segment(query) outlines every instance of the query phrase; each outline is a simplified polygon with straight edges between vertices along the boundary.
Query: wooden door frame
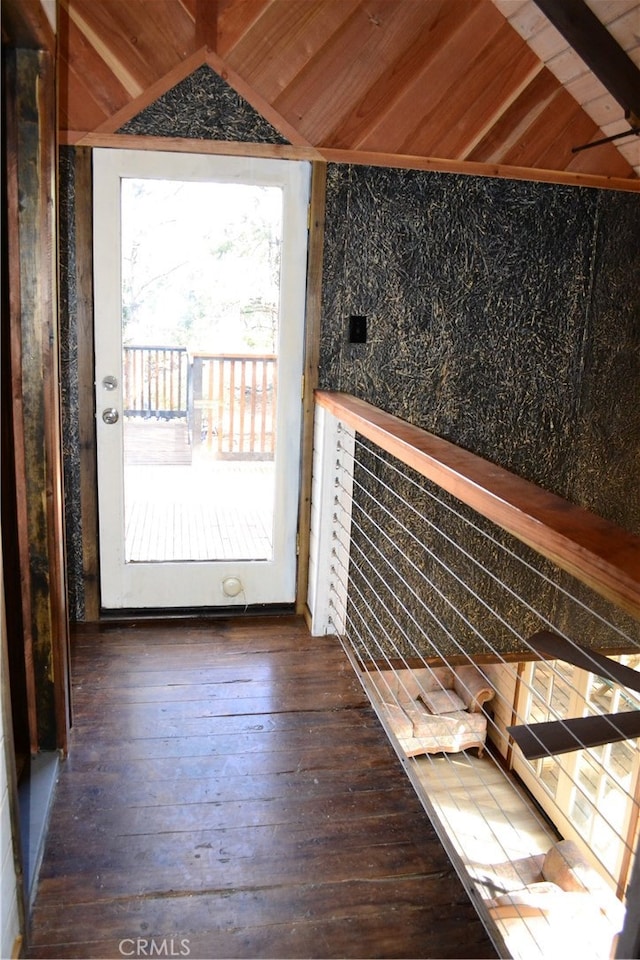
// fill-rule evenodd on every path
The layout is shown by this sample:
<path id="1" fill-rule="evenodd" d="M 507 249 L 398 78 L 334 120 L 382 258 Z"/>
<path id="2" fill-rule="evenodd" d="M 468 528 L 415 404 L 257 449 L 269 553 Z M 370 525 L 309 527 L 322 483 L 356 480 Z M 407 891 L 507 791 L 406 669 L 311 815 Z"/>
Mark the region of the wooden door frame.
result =
<path id="1" fill-rule="evenodd" d="M 75 279 L 77 298 L 80 468 L 80 499 L 82 523 L 82 585 L 84 596 L 85 622 L 96 622 L 101 619 L 100 606 L 96 458 L 96 433 L 94 403 L 93 315 L 92 191 L 91 148 L 77 146 L 74 151 L 74 222 L 76 243 L 75 258 Z M 298 529 L 299 533 L 299 547 L 295 610 L 302 615 L 307 613 L 307 595 L 314 401 L 313 394 L 318 382 L 321 312 L 322 263 L 324 234 L 327 164 L 315 160 L 312 165 L 308 249 L 300 488 Z M 149 148 L 144 137 L 127 137 L 126 146 L 132 148 Z M 243 150 L 249 156 L 253 153 L 251 144 L 243 144 Z M 231 155 L 236 153 L 231 143 L 228 150 Z"/>

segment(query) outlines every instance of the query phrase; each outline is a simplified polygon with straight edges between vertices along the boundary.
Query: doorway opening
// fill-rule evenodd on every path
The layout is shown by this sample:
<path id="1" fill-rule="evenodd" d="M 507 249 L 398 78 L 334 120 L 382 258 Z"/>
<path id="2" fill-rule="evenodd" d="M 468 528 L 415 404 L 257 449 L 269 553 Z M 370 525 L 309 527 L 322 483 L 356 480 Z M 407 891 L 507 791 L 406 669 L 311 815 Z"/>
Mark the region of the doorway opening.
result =
<path id="1" fill-rule="evenodd" d="M 309 164 L 300 162 L 107 150 L 94 155 L 96 398 L 102 606 L 108 609 L 217 606 L 291 603 L 295 599 L 296 545 L 299 478 Z"/>

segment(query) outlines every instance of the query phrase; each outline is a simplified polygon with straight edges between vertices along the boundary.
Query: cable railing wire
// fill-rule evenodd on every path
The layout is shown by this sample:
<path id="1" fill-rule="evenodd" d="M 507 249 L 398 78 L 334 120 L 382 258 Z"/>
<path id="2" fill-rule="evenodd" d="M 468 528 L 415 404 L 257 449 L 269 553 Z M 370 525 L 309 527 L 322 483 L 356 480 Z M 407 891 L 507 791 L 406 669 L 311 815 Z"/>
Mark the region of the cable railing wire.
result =
<path id="1" fill-rule="evenodd" d="M 401 623 L 386 604 L 380 600 L 379 586 L 385 584 L 385 580 L 356 542 L 351 548 L 360 554 L 365 562 L 370 565 L 372 571 L 381 583 L 373 585 L 377 592 L 377 596 L 388 615 L 393 618 L 398 629 L 410 644 L 416 657 L 421 657 L 420 650 L 411 639 Z M 478 668 L 477 664 L 464 650 L 453 634 L 442 624 L 443 628 L 469 662 Z M 383 658 L 388 664 L 390 669 L 394 669 L 392 662 L 375 636 L 371 635 L 374 642 Z M 392 572 L 394 568 L 388 559 L 382 553 L 374 542 L 367 538 L 369 544 L 372 548 L 389 567 Z M 426 608 L 424 601 L 417 593 L 411 585 L 404 581 L 404 585 L 414 597 L 417 604 Z M 592 799 L 585 793 L 582 785 L 576 782 L 576 787 L 588 805 L 597 810 L 596 806 Z M 396 659 L 401 661 L 406 669 L 411 669 L 410 665 L 399 649 L 395 648 Z M 423 634 L 426 640 L 436 649 L 436 653 L 442 661 L 446 663 L 446 655 L 435 647 L 432 639 Z M 406 615 L 407 619 L 419 625 L 417 620 L 412 611 L 404 605 L 403 611 Z M 384 630 L 383 624 L 369 605 L 369 613 L 375 619 L 379 629 Z M 357 566 L 354 562 L 352 551 L 350 562 L 355 565 L 362 579 L 367 580 L 362 568 Z M 511 710 L 512 704 L 497 690 L 496 695 L 498 699 L 502 698 L 504 702 Z M 489 724 L 499 736 L 500 732 L 495 722 L 492 718 L 488 718 Z M 361 599 L 363 595 L 350 577 L 350 586 L 356 589 Z M 526 718 L 518 712 L 517 717 L 521 722 L 525 722 Z M 626 839 L 616 831 L 619 840 L 624 843 Z M 557 764 L 557 758 L 549 753 L 550 758 Z M 385 630 L 386 640 L 391 640 L 390 634 Z M 530 690 L 535 693 L 534 687 L 527 685 Z M 496 657 L 500 657 L 497 651 L 493 650 Z M 425 576 L 418 569 L 418 575 Z M 351 520 L 357 528 L 357 522 Z M 360 657 L 363 666 L 365 661 Z M 343 532 L 347 531 L 342 527 Z M 405 685 L 405 692 L 408 692 Z"/>
<path id="2" fill-rule="evenodd" d="M 398 520 L 384 505 L 380 504 L 352 474 L 351 479 L 353 485 L 358 487 L 360 492 L 374 500 L 376 507 L 380 509 L 410 537 L 431 556 L 434 561 L 439 565 L 465 589 L 498 620 L 537 658 L 537 652 L 524 635 L 520 634 L 498 611 L 490 607 L 478 593 L 472 590 L 466 582 L 432 550 L 422 543 L 412 530 Z M 522 598 L 503 581 L 499 580 L 491 571 L 472 557 L 431 521 L 425 518 L 412 508 L 414 512 L 462 552 L 510 594 L 515 599 L 522 603 L 525 607 L 547 626 L 573 644 L 572 638 L 560 629 L 545 615 Z M 439 595 L 444 602 L 462 619 L 478 638 L 486 642 L 484 637 L 440 589 L 409 559 L 417 575 L 422 577 Z M 615 721 L 605 714 L 601 714 L 607 723 L 617 735 L 621 732 Z M 378 526 L 378 531 L 401 553 L 401 548 Z M 577 746 L 584 747 L 583 742 L 576 740 Z M 556 719 L 562 722 L 567 718 L 557 716 Z M 449 638 L 455 642 L 453 635 L 448 631 Z M 493 654 L 499 655 L 495 648 L 491 648 Z M 426 608 L 417 594 L 416 599 Z M 393 490 L 387 488 L 394 496 L 398 496 Z M 540 740 L 534 733 L 535 739 L 543 746 Z M 370 540 L 372 546 L 376 550 L 376 545 Z M 595 669 L 598 665 L 593 660 Z M 434 615 L 428 610 L 429 615 Z"/>
<path id="3" fill-rule="evenodd" d="M 473 523 L 466 517 L 456 511 L 423 487 L 419 485 L 410 477 L 402 473 L 403 477 L 419 489 L 421 494 L 426 494 L 438 503 L 442 507 L 462 520 L 476 531 L 484 536 L 513 559 L 515 559 L 546 582 L 603 624 L 612 629 L 630 645 L 638 646 L 637 642 L 630 637 L 620 629 L 618 625 L 612 623 L 604 618 L 596 611 L 591 610 L 581 599 L 570 594 L 565 588 L 551 580 L 547 575 L 538 570 L 499 541 Z M 486 574 L 496 580 L 495 575 L 477 560 L 477 558 L 471 556 L 444 531 L 439 528 L 429 518 L 422 515 L 412 505 L 404 502 L 416 515 L 422 523 L 426 523 L 441 536 L 445 538 L 470 559 L 473 563 L 478 565 Z M 499 613 L 491 608 L 482 597 L 476 595 L 475 599 L 485 606 L 488 611 L 505 625 L 516 638 L 522 643 L 528 646 L 529 651 L 538 659 L 538 655 L 531 645 L 527 645 L 526 636 L 521 636 L 515 628 L 501 617 Z M 510 591 L 516 600 L 529 608 L 530 612 L 539 617 L 549 626 L 553 628 L 556 632 L 564 636 L 571 641 L 571 638 L 562 633 L 542 611 L 538 610 L 530 605 L 526 599 L 518 595 L 507 585 L 501 582 L 502 587 Z M 392 660 L 388 654 L 372 634 L 371 639 L 374 645 L 378 650 L 378 656 L 372 658 L 373 661 L 380 660 L 391 668 L 393 667 Z M 353 619 L 349 611 L 347 606 L 341 611 L 341 615 L 348 625 L 350 632 L 359 633 L 358 626 Z M 394 490 L 377 477 L 362 464 L 358 462 L 358 469 L 364 470 L 371 478 L 380 483 L 394 496 L 398 496 Z M 371 498 L 373 497 L 352 474 L 350 478 L 354 487 L 354 495 L 362 493 Z M 394 647 L 395 654 L 394 659 L 404 664 L 406 669 L 411 669 L 406 658 L 397 647 Z M 364 535 L 370 545 L 375 548 L 376 552 L 380 553 L 377 547 L 370 539 L 366 537 L 366 533 L 358 524 L 357 520 L 351 519 L 352 526 L 354 523 L 360 536 Z M 359 661 L 362 672 L 367 673 L 367 668 L 371 664 L 367 664 L 357 649 L 355 653 Z M 494 647 L 493 649 L 489 643 L 487 646 L 497 658 L 497 662 L 502 662 L 503 665 L 508 665 Z M 405 532 L 424 548 L 424 543 L 420 542 L 411 530 L 401 524 Z M 409 591 L 409 594 L 414 596 L 419 600 L 413 587 L 405 580 L 403 585 L 404 589 Z M 343 549 L 347 550 L 351 550 L 351 558 L 350 563 L 354 563 L 353 556 L 354 543 L 352 542 L 348 544 L 342 544 Z M 579 783 L 576 780 L 575 785 L 582 793 L 586 802 L 593 805 L 591 798 L 583 791 Z M 344 572 L 347 579 L 348 587 L 352 594 L 355 588 L 352 577 Z M 373 617 L 380 629 L 382 629 L 382 625 L 379 619 L 369 605 L 368 614 Z M 478 667 L 479 665 L 458 645 L 461 653 L 465 654 L 468 660 Z M 534 686 L 528 685 L 529 692 L 533 696 L 537 696 L 537 692 Z M 395 521 L 396 519 L 391 512 L 382 507 L 383 510 L 391 520 Z M 415 622 L 417 622 L 413 614 L 405 608 L 403 612 L 406 612 L 409 618 Z M 473 629 L 480 638 L 480 633 L 471 622 L 467 620 L 470 629 Z M 397 472 L 397 468 L 381 458 L 380 458 L 384 464 Z M 464 614 L 453 605 L 451 609 L 455 609 L 456 615 L 464 618 Z M 546 713 L 554 712 L 551 704 L 545 704 Z M 626 844 L 628 850 L 632 849 L 619 832 L 618 836 L 622 842 Z M 380 528 L 378 523 L 376 533 L 380 532 L 383 537 L 388 537 Z M 428 641 L 433 650 L 437 648 L 434 645 L 433 636 Z M 392 612 L 387 605 L 384 605 L 387 615 L 391 616 Z M 437 655 L 446 662 L 446 656 L 440 651 Z M 361 577 L 365 580 L 364 571 L 360 568 L 358 572 Z M 385 561 L 392 570 L 394 566 L 387 559 Z M 393 643 L 393 638 L 387 634 L 387 641 Z M 451 636 L 451 631 L 447 632 L 455 643 L 455 637 Z M 431 556 L 437 561 L 439 560 L 432 552 Z M 455 572 L 449 571 L 449 575 L 456 576 Z M 379 511 L 382 505 L 375 503 Z M 349 531 L 343 528 L 344 534 L 349 534 Z M 365 448 L 370 455 L 372 452 L 369 448 Z M 565 718 L 560 717 L 556 711 L 556 716 L 561 720 Z M 411 642 L 411 648 L 415 650 L 415 645 Z M 433 612 L 429 610 L 429 615 L 433 617 Z M 416 649 L 416 655 L 421 656 L 421 654 Z M 422 574 L 417 568 L 413 571 Z M 423 579 L 430 583 L 427 578 L 423 575 Z M 363 509 L 356 505 L 356 510 Z M 496 732 L 501 735 L 501 732 L 496 728 Z M 362 624 L 366 622 L 360 617 Z M 574 686 L 573 691 L 579 693 Z M 381 672 L 377 664 L 376 669 Z M 514 705 L 509 703 L 510 709 Z M 367 649 L 366 643 L 362 645 Z M 486 643 L 486 638 L 481 639 Z M 395 545 L 394 549 L 400 549 Z M 365 558 L 369 564 L 369 558 Z M 518 719 L 525 719 L 519 716 Z M 374 452 L 373 456 L 378 456 Z M 392 538 L 388 538 L 391 543 Z M 549 754 L 550 757 L 554 756 Z"/>
<path id="4" fill-rule="evenodd" d="M 355 612 L 359 617 L 363 627 L 367 630 L 374 645 L 377 646 L 382 658 L 387 664 L 390 671 L 396 669 L 384 648 L 377 638 L 375 633 L 371 629 L 369 622 L 357 607 L 354 607 Z M 377 625 L 382 632 L 390 639 L 389 635 L 381 621 L 360 589 L 353 583 L 354 590 L 358 593 L 358 598 L 362 601 L 370 617 Z M 371 672 L 366 670 L 365 662 L 356 649 L 354 653 L 359 662 L 362 669 L 365 674 Z M 355 626 L 355 622 L 346 608 L 344 614 L 351 626 Z M 405 669 L 412 670 L 407 660 L 400 657 Z M 410 695 L 409 691 L 405 684 L 400 679 L 400 682 L 406 694 Z M 381 676 L 382 670 L 376 664 L 376 672 Z M 505 780 L 509 779 L 508 778 L 505 770 L 500 772 L 504 774 Z M 432 758 L 428 755 L 430 762 L 433 762 Z M 392 689 L 387 685 L 389 691 Z M 460 780 L 461 785 L 464 781 Z M 443 685 L 441 689 L 445 689 Z"/>
<path id="5" fill-rule="evenodd" d="M 478 525 L 468 516 L 456 509 L 427 486 L 421 484 L 393 463 L 380 455 L 377 451 L 363 443 L 356 436 L 354 446 L 365 451 L 405 481 L 412 485 L 419 494 L 425 495 L 437 504 L 438 509 L 446 510 L 471 529 L 480 534 L 494 546 L 516 561 L 545 582 L 556 591 L 564 596 L 618 635 L 628 644 L 635 645 L 640 651 L 640 640 L 634 639 L 617 624 L 613 623 L 557 582 L 516 553 L 503 542 Z M 395 489 L 384 482 L 365 466 L 361 461 L 356 461 L 355 452 L 351 456 L 353 462 L 358 462 L 358 468 L 364 471 L 389 493 L 400 500 L 423 522 L 431 526 L 476 565 L 481 566 L 480 562 L 427 517 L 419 512 L 406 498 L 401 498 Z M 491 576 L 491 571 L 483 567 L 484 572 Z M 337 446 L 349 455 L 348 451 L 343 447 Z"/>
<path id="6" fill-rule="evenodd" d="M 460 843 L 455 842 L 457 830 L 457 823 L 444 807 L 436 802 L 436 814 L 442 822 L 448 837 L 453 839 L 458 853 L 464 858 L 465 851 Z M 493 845 L 501 850 L 505 861 L 512 861 L 511 849 L 503 843 L 504 824 L 500 824 L 502 830 L 492 829 Z M 484 873 L 478 878 L 471 877 L 485 886 L 493 880 L 494 890 L 500 892 L 499 878 L 491 878 L 490 874 L 491 864 L 483 864 Z M 464 802 L 464 814 L 467 819 L 471 810 L 475 810 L 478 816 L 484 820 L 484 813 L 481 805 L 472 795 Z M 500 799 L 489 782 L 482 778 L 484 789 L 484 801 L 488 795 L 495 801 L 496 808 L 500 810 Z M 445 754 L 450 770 L 454 771 L 459 786 L 463 791 L 467 788 L 459 768 L 455 766 L 449 755 Z M 540 814 L 535 815 L 541 829 L 546 832 L 549 844 L 553 843 L 555 836 Z M 372 641 L 379 646 L 374 633 L 370 630 L 367 620 L 357 608 L 356 613 L 360 619 L 362 627 L 369 631 Z M 353 632 L 358 632 L 358 628 L 347 609 L 341 612 Z M 359 656 L 357 649 L 350 647 L 350 651 L 359 662 L 363 675 L 367 672 L 364 668 L 364 662 Z M 529 877 L 515 866 L 515 872 L 524 886 Z M 513 832 L 518 832 L 518 826 L 507 813 L 505 817 Z M 436 762 L 433 757 L 427 755 L 422 758 L 432 765 Z M 418 757 L 413 757 L 404 761 L 418 765 Z M 366 692 L 370 695 L 370 689 L 363 683 Z M 530 934 L 531 939 L 535 942 L 535 936 Z M 456 808 L 461 811 L 461 807 L 456 803 Z M 501 771 L 507 780 L 506 772 Z M 374 613 L 369 606 L 369 613 Z M 550 926 L 548 918 L 546 923 Z M 526 921 L 526 916 L 521 917 Z"/>
<path id="7" fill-rule="evenodd" d="M 400 522 L 384 505 L 379 503 L 367 489 L 351 475 L 352 483 L 357 485 L 362 493 L 374 500 L 377 508 L 382 510 L 393 522 L 399 524 L 405 533 L 419 545 L 425 548 L 433 560 L 437 563 L 459 582 L 461 586 L 473 593 L 474 599 L 484 606 L 498 620 L 523 644 L 537 657 L 537 652 L 524 635 L 520 634 L 500 615 L 498 611 L 490 607 L 478 593 L 470 590 L 469 586 L 433 551 L 428 549 L 410 528 Z M 423 521 L 462 553 L 486 574 L 548 627 L 556 632 L 574 646 L 575 641 L 550 620 L 543 612 L 535 608 L 513 590 L 505 582 L 498 579 L 487 567 L 482 564 L 444 531 L 428 518 L 421 514 L 408 501 L 403 501 L 419 519 Z M 361 464 L 358 465 L 385 488 L 388 492 L 400 500 L 398 493 L 381 481 Z M 618 733 L 621 733 L 614 721 L 602 714 L 609 725 Z M 587 656 L 594 665 L 595 673 L 599 667 L 586 651 Z M 448 603 L 448 598 L 441 594 L 442 598 Z M 536 569 L 530 566 L 532 572 L 537 573 Z M 484 533 L 480 528 L 475 527 L 479 532 Z M 585 744 L 578 743 L 579 747 Z M 608 626 L 614 626 L 608 622 Z M 586 652 L 583 646 L 582 652 Z"/>

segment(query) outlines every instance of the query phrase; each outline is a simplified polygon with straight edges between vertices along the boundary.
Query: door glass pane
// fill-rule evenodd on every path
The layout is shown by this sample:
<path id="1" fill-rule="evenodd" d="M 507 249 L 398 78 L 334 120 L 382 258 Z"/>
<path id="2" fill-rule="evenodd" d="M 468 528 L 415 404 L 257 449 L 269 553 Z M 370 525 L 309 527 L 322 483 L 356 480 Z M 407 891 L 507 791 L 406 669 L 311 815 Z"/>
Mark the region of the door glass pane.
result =
<path id="1" fill-rule="evenodd" d="M 569 709 L 570 686 L 573 678 L 573 666 L 557 662 L 546 663 L 540 662 L 533 665 L 531 682 L 532 690 L 528 718 L 528 722 L 544 722 L 567 717 Z M 558 794 L 560 766 L 557 756 L 549 756 L 537 760 L 530 764 L 547 793 L 554 799 Z"/>
<path id="2" fill-rule="evenodd" d="M 234 560 L 271 560 L 273 552 L 274 470 L 277 443 L 275 423 L 283 195 L 281 187 L 228 183 L 148 179 L 122 179 L 122 288 L 124 489 L 127 562 Z"/>
<path id="3" fill-rule="evenodd" d="M 630 790 L 632 785 L 632 778 L 635 750 L 636 750 L 635 741 L 629 742 L 619 742 L 611 745 L 610 762 L 610 769 L 612 773 L 625 789 Z"/>
<path id="4" fill-rule="evenodd" d="M 558 789 L 559 771 L 559 766 L 555 757 L 546 757 L 537 761 L 538 766 L 537 771 L 539 778 L 552 797 L 555 797 Z"/>

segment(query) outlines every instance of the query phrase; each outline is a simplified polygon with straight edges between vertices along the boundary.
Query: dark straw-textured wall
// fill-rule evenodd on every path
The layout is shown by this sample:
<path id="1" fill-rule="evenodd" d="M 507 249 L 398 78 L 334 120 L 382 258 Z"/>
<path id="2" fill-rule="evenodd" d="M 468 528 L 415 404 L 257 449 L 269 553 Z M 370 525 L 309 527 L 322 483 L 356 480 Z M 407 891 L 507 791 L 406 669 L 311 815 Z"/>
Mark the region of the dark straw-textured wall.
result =
<path id="1" fill-rule="evenodd" d="M 637 482 L 640 464 L 640 298 L 637 281 L 640 271 L 640 196 L 535 183 L 378 168 L 334 165 L 329 167 L 320 386 L 350 392 L 481 455 L 640 533 L 640 506 Z M 352 314 L 368 317 L 368 343 L 348 344 L 348 319 Z"/>
<path id="2" fill-rule="evenodd" d="M 636 281 L 640 273 L 640 198 L 636 195 L 552 185 L 357 166 L 330 166 L 328 178 L 320 383 L 323 388 L 347 391 L 482 456 L 640 534 L 640 300 Z M 453 651 L 446 630 L 479 652 L 486 638 L 505 651 L 516 648 L 513 634 L 436 565 L 430 565 L 416 544 L 389 516 L 415 528 L 416 519 L 383 489 L 399 482 L 392 470 L 361 449 L 357 480 L 371 490 L 370 517 L 357 510 L 353 574 L 368 614 L 408 654 L 413 640 L 432 654 L 438 647 Z M 574 634 L 591 627 L 574 605 L 561 602 L 556 592 L 510 562 L 474 534 L 474 550 L 517 595 L 535 603 L 554 624 Z M 544 625 L 491 580 L 463 561 L 444 538 L 425 527 L 417 532 L 524 636 Z M 470 628 L 420 577 L 421 624 L 404 637 L 398 625 L 404 606 L 417 605 L 401 582 L 416 583 L 416 569 L 426 565 L 476 630 Z M 367 564 L 372 545 L 393 532 L 401 549 L 392 553 L 399 577 L 391 589 Z M 469 546 L 466 525 L 434 515 L 429 497 L 419 497 L 419 509 Z M 367 317 L 367 343 L 349 343 L 349 316 Z M 616 640 L 611 633 L 593 639 L 606 645 Z M 508 543 L 529 560 L 536 560 L 527 549 Z M 434 648 L 420 638 L 423 632 L 434 637 Z M 540 568 L 554 579 L 554 568 L 544 563 Z"/>

